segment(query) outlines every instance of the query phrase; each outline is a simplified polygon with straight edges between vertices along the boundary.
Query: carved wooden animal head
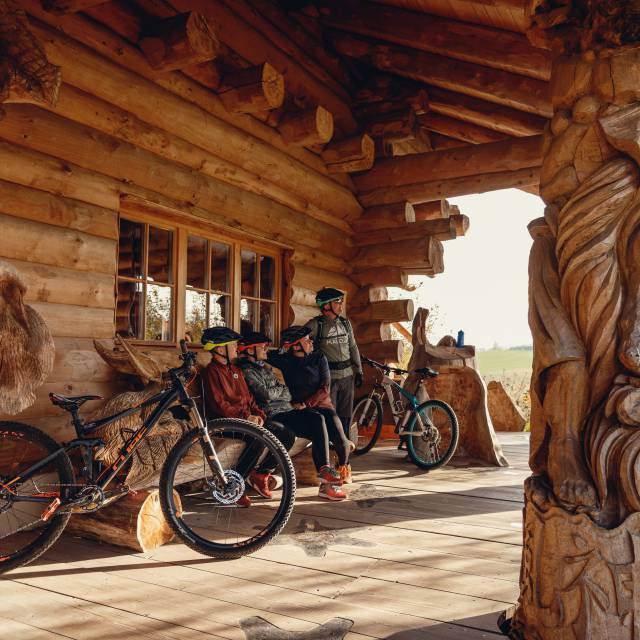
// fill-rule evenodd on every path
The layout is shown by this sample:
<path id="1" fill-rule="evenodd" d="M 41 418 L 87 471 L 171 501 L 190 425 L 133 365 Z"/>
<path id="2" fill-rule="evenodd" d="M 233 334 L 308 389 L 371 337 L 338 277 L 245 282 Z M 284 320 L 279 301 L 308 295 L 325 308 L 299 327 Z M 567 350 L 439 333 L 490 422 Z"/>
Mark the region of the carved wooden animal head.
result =
<path id="1" fill-rule="evenodd" d="M 0 413 L 17 414 L 33 404 L 36 398 L 35 391 L 48 377 L 53 367 L 55 348 L 52 337 L 43 319 L 34 309 L 24 303 L 26 288 L 18 273 L 10 264 L 0 261 Z"/>

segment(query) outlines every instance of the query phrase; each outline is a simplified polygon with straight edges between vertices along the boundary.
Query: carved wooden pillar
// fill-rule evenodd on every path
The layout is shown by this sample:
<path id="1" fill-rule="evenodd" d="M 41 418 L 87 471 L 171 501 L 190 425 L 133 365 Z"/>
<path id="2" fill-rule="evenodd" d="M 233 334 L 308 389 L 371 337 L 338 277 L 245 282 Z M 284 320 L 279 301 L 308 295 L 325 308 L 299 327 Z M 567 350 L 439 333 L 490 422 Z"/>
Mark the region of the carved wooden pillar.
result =
<path id="1" fill-rule="evenodd" d="M 530 323 L 534 339 L 530 465 L 534 473 L 525 485 L 524 540 L 520 597 L 511 628 L 511 637 L 540 640 L 572 640 L 604 638 L 640 639 L 640 323 L 640 8 L 637 3 L 608 0 L 534 0 L 534 33 L 561 51 L 554 64 L 551 83 L 554 116 L 547 132 L 540 193 L 546 203 L 545 216 L 529 225 L 534 241 L 530 261 Z"/>

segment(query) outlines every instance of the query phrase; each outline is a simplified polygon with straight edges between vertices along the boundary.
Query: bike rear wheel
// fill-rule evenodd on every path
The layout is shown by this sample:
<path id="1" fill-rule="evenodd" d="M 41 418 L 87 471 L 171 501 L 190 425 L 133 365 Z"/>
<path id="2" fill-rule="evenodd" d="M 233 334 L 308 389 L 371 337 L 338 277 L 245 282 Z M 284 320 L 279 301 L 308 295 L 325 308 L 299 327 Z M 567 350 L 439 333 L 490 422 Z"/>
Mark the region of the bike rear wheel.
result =
<path id="1" fill-rule="evenodd" d="M 28 479 L 20 479 L 33 464 L 60 450 L 60 445 L 47 435 L 34 427 L 16 422 L 0 422 L 0 573 L 28 564 L 45 552 L 57 539 L 64 529 L 70 516 L 69 512 L 55 511 L 47 521 L 42 517 L 45 510 L 57 508 L 57 498 L 64 504 L 68 498 L 74 482 L 72 464 L 63 450 Z M 48 498 L 43 502 L 27 502 L 20 498 Z"/>
<path id="2" fill-rule="evenodd" d="M 286 450 L 279 440 L 267 430 L 245 421 L 221 419 L 208 422 L 208 430 L 228 481 L 226 490 L 219 486 L 205 458 L 200 432 L 196 430 L 186 433 L 171 451 L 163 467 L 160 482 L 160 500 L 165 517 L 179 538 L 189 547 L 203 554 L 218 558 L 233 559 L 255 552 L 275 537 L 286 525 L 294 505 L 296 484 L 293 466 Z M 269 468 L 271 472 L 272 499 L 266 499 L 250 489 L 245 477 L 258 464 L 264 464 L 266 455 L 270 456 Z M 242 507 L 243 496 L 249 496 L 251 506 Z"/>
<path id="3" fill-rule="evenodd" d="M 383 417 L 383 409 L 380 401 L 377 396 L 363 396 L 356 401 L 353 412 L 352 425 L 357 426 L 357 437 L 356 448 L 352 455 L 363 455 L 372 449 L 376 443 L 381 433 Z"/>
<path id="4" fill-rule="evenodd" d="M 457 447 L 459 436 L 459 428 L 457 418 L 452 408 L 445 402 L 438 400 L 428 400 L 417 407 L 415 414 L 416 418 L 413 422 L 410 432 L 406 435 L 408 453 L 414 464 L 423 469 L 432 470 L 444 466 L 452 457 Z"/>

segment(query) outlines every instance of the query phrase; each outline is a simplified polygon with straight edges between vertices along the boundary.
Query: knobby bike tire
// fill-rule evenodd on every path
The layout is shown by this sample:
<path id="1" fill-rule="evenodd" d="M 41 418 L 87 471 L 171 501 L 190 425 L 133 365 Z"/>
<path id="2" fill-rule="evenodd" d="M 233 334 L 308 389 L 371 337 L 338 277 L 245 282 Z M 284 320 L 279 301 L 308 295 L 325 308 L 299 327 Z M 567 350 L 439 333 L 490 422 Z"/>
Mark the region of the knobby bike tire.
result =
<path id="1" fill-rule="evenodd" d="M 70 517 L 70 512 L 58 511 L 49 521 L 43 524 L 41 534 L 23 548 L 9 554 L 0 555 L 0 574 L 25 565 L 35 560 L 51 547 L 60 536 L 67 524 Z M 15 438 L 20 440 L 26 450 L 30 442 L 40 446 L 45 452 L 41 459 L 60 449 L 60 444 L 39 429 L 23 423 L 2 421 L 0 425 L 0 452 L 9 447 L 9 432 Z M 59 484 L 59 494 L 63 502 L 68 495 L 74 482 L 74 474 L 71 462 L 66 452 L 62 452 L 48 464 L 58 476 L 57 482 L 47 484 Z M 2 515 L 6 513 L 10 514 L 13 507 L 5 505 L 6 509 L 0 512 L 0 528 L 2 525 Z M 38 460 L 30 460 L 24 464 L 25 470 Z M 19 475 L 20 470 L 12 470 L 12 476 Z M 0 500 L 0 507 L 4 502 Z"/>
<path id="2" fill-rule="evenodd" d="M 371 400 L 375 405 L 377 414 L 374 432 L 369 442 L 363 447 L 358 448 L 357 443 L 353 455 L 363 455 L 373 448 L 379 438 L 381 432 L 383 419 L 383 409 L 379 398 L 376 396 L 371 397 L 367 395 L 359 398 L 354 405 L 353 416 L 357 418 L 357 411 L 360 405 L 365 403 L 367 400 Z"/>
<path id="3" fill-rule="evenodd" d="M 293 510 L 296 490 L 295 470 L 287 451 L 278 438 L 264 428 L 244 420 L 226 419 L 217 419 L 208 422 L 210 435 L 227 430 L 249 433 L 272 446 L 267 448 L 276 458 L 282 472 L 286 474 L 288 481 L 282 483 L 285 494 L 278 510 L 277 519 L 270 524 L 269 528 L 244 543 L 218 544 L 206 540 L 190 529 L 182 519 L 176 508 L 173 481 L 179 461 L 189 448 L 200 439 L 199 431 L 194 429 L 184 434 L 171 450 L 163 466 L 159 484 L 160 501 L 165 518 L 177 536 L 190 548 L 202 554 L 221 559 L 235 559 L 253 553 L 263 547 L 279 534 L 286 525 Z"/>
<path id="4" fill-rule="evenodd" d="M 414 464 L 419 467 L 426 470 L 433 470 L 441 467 L 447 464 L 454 454 L 458 444 L 459 436 L 459 427 L 457 418 L 452 408 L 444 401 L 433 399 L 425 402 L 419 405 L 414 413 L 420 413 L 425 409 L 432 407 L 436 407 L 444 412 L 448 416 L 451 432 L 451 441 L 446 451 L 434 462 L 425 462 L 415 448 L 415 438 L 409 434 L 407 437 L 407 448 L 409 456 Z M 413 423 L 413 429 L 417 424 L 417 418 Z"/>

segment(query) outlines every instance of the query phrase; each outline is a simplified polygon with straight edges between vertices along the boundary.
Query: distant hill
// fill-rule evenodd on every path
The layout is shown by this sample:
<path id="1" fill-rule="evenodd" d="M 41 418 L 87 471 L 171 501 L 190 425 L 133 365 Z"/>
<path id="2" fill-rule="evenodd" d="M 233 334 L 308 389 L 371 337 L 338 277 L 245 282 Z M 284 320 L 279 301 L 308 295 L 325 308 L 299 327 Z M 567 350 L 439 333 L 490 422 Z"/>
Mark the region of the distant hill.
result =
<path id="1" fill-rule="evenodd" d="M 480 373 L 484 376 L 506 372 L 517 371 L 523 372 L 531 370 L 533 353 L 532 347 L 517 347 L 509 349 L 492 349 L 484 351 L 476 351 L 476 357 Z"/>

